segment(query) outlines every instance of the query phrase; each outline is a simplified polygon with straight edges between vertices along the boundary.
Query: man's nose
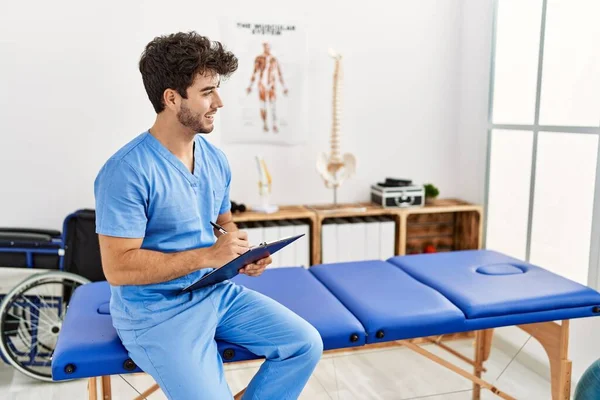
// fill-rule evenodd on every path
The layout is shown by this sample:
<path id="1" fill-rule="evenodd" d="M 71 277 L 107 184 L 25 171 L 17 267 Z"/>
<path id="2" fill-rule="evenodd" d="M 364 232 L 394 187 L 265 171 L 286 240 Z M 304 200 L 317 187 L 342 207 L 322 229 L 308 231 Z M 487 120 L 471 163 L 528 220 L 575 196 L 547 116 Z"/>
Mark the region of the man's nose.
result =
<path id="1" fill-rule="evenodd" d="M 223 103 L 221 97 L 219 93 L 215 91 L 215 95 L 213 105 L 215 108 L 219 108 L 223 107 Z"/>

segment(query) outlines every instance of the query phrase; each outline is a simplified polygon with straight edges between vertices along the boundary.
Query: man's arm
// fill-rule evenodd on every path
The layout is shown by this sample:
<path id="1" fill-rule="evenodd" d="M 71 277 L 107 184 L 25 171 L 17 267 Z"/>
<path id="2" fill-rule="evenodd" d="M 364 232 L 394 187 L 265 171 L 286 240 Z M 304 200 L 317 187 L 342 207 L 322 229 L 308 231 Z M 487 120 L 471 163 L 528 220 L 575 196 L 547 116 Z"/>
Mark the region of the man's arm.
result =
<path id="1" fill-rule="evenodd" d="M 108 282 L 113 285 L 140 285 L 164 282 L 186 275 L 194 271 L 204 268 L 217 268 L 227 263 L 248 250 L 247 233 L 242 231 L 235 231 L 230 234 L 219 237 L 213 246 L 174 253 L 165 253 L 140 248 L 142 243 L 143 239 L 133 239 L 99 235 L 100 248 L 103 270 Z"/>
<path id="2" fill-rule="evenodd" d="M 218 215 L 216 223 L 223 227 L 227 232 L 231 232 L 239 230 L 236 224 L 234 223 L 233 218 L 231 211 L 228 211 L 224 213 L 219 215 Z M 216 237 L 219 237 L 221 235 L 219 231 L 213 228 Z"/>
<path id="3" fill-rule="evenodd" d="M 239 231 L 220 237 L 212 246 L 174 253 L 165 253 L 141 248 L 147 224 L 147 215 L 146 206 L 149 202 L 148 193 L 149 182 L 124 160 L 111 159 L 102 168 L 94 184 L 94 191 L 96 199 L 96 232 L 99 237 L 100 251 L 103 270 L 108 282 L 114 285 L 143 285 L 168 281 L 185 275 L 197 270 L 210 267 L 219 268 L 248 250 L 247 234 Z"/>

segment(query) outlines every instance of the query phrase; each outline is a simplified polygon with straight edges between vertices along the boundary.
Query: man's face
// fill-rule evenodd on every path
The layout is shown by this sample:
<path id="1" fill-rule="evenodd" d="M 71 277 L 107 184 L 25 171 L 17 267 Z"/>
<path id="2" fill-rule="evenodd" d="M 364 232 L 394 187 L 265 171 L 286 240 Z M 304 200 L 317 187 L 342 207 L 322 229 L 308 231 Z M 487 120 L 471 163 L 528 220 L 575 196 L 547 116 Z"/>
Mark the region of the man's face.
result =
<path id="1" fill-rule="evenodd" d="M 271 53 L 270 52 L 270 47 L 269 43 L 263 43 L 264 52 L 267 54 Z"/>
<path id="2" fill-rule="evenodd" d="M 188 99 L 182 99 L 181 106 L 177 116 L 180 123 L 185 126 L 191 129 L 196 133 L 210 133 L 214 128 L 214 116 L 218 108 L 223 106 L 220 96 L 217 91 L 220 84 L 220 76 L 215 73 L 207 73 L 203 75 L 198 74 L 195 79 L 193 84 L 187 90 Z"/>

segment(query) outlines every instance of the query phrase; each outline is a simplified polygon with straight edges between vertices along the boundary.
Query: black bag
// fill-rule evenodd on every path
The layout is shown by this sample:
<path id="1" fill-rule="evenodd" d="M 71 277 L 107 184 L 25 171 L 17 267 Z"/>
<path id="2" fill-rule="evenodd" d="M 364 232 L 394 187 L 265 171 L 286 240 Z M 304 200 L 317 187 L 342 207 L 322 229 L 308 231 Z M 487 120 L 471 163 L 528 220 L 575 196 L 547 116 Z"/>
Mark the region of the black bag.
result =
<path id="1" fill-rule="evenodd" d="M 0 266 L 5 267 L 39 268 L 44 269 L 59 269 L 60 265 L 63 245 L 61 234 L 59 231 L 53 230 L 22 228 L 0 228 Z"/>
<path id="2" fill-rule="evenodd" d="M 69 272 L 82 276 L 93 282 L 106 280 L 102 267 L 99 246 L 98 236 L 95 230 L 95 209 L 81 209 L 67 216 L 64 223 L 64 242 L 65 249 L 63 270 Z"/>

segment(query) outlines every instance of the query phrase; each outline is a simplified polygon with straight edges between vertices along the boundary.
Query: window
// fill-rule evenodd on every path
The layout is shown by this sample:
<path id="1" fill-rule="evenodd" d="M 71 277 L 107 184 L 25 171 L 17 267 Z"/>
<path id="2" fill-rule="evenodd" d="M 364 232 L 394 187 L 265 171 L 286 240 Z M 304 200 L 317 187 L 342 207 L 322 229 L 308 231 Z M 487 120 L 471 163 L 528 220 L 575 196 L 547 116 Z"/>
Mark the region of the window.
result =
<path id="1" fill-rule="evenodd" d="M 597 286 L 600 242 L 600 204 L 596 204 L 598 157 L 600 126 L 600 29 L 597 18 L 600 13 L 600 2 L 593 0 L 497 0 L 490 91 L 490 110 L 488 136 L 489 156 L 487 168 L 486 219 L 485 246 L 531 262 L 586 285 Z"/>

